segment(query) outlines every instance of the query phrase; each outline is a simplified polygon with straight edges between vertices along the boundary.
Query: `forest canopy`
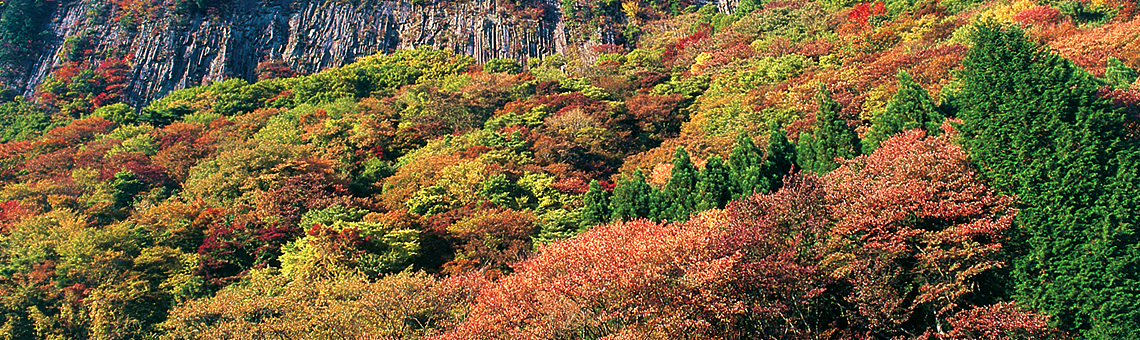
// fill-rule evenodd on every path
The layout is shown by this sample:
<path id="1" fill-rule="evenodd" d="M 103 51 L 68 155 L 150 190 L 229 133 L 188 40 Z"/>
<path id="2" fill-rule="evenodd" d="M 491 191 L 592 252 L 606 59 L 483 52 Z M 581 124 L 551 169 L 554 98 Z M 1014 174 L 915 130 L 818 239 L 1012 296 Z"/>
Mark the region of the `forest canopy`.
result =
<path id="1" fill-rule="evenodd" d="M 421 48 L 391 51 L 312 74 L 294 74 L 286 64 L 266 64 L 257 80 L 234 78 L 175 91 L 138 108 L 121 99 L 130 55 L 89 55 L 77 47 L 30 98 L 6 91 L 0 104 L 0 334 L 12 339 L 755 339 L 1119 339 L 1140 337 L 1140 40 L 1140 14 L 1132 1 L 945 0 L 941 1 L 742 1 L 733 12 L 689 1 L 562 1 L 562 15 L 581 28 L 604 20 L 625 23 L 622 44 L 587 43 L 565 55 L 479 62 L 455 51 Z M 37 23 L 6 19 L 47 6 L 39 1 L 0 2 L 2 63 L 25 57 Z"/>

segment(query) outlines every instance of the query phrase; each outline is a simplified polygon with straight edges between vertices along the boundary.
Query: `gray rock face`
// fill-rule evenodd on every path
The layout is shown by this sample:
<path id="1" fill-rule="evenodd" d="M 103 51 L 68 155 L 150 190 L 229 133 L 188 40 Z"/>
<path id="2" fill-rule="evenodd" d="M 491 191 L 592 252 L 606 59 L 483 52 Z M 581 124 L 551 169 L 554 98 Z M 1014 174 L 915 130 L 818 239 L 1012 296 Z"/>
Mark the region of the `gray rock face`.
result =
<path id="1" fill-rule="evenodd" d="M 534 0 L 520 7 L 510 0 L 234 0 L 208 10 L 179 15 L 173 10 L 180 1 L 192 3 L 197 0 L 153 0 L 155 9 L 130 23 L 110 19 L 126 13 L 106 0 L 62 1 L 52 15 L 47 29 L 54 37 L 48 41 L 45 51 L 24 76 L 7 82 L 23 88 L 24 95 L 31 96 L 36 88 L 62 62 L 61 55 L 68 37 L 90 37 L 97 55 L 118 52 L 130 55 L 132 68 L 123 101 L 137 107 L 175 90 L 236 77 L 256 81 L 256 67 L 262 61 L 284 61 L 298 74 L 307 74 L 352 62 L 358 57 L 385 51 L 428 46 L 473 56 L 479 63 L 494 58 L 522 59 L 565 53 L 570 49 L 615 42 L 614 29 L 590 32 L 569 32 L 561 18 L 561 0 Z M 738 0 L 713 0 L 721 11 L 731 12 Z"/>
<path id="2" fill-rule="evenodd" d="M 567 52 L 566 37 L 555 0 L 535 8 L 508 10 L 493 0 L 453 1 L 366 1 L 360 4 L 317 0 L 238 0 L 221 11 L 183 15 L 163 13 L 156 19 L 140 22 L 136 28 L 128 28 L 112 20 L 91 15 L 94 1 L 64 3 L 56 9 L 48 28 L 55 37 L 24 80 L 15 82 L 23 85 L 26 96 L 63 61 L 59 56 L 66 37 L 92 36 L 97 51 L 124 51 L 132 56 L 130 80 L 124 102 L 138 106 L 177 89 L 200 85 L 233 77 L 254 80 L 257 63 L 277 59 L 289 63 L 296 72 L 306 74 L 352 62 L 358 57 L 391 50 L 429 46 L 474 56 L 479 63 L 494 58 L 522 59 Z"/>

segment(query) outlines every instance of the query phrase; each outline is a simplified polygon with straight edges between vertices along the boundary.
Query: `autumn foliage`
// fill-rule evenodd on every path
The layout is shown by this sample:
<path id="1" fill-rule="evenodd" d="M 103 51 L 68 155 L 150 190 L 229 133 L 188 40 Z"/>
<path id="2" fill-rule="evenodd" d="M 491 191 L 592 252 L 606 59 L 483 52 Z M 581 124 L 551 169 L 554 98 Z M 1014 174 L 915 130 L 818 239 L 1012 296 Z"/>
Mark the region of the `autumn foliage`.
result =
<path id="1" fill-rule="evenodd" d="M 733 203 L 725 210 L 710 210 L 685 223 L 664 224 L 641 220 L 597 227 L 573 239 L 543 247 L 538 256 L 515 265 L 515 273 L 481 290 L 465 322 L 435 339 L 568 338 L 579 336 L 619 339 L 660 339 L 750 338 L 764 335 L 797 338 L 836 336 L 851 338 L 889 337 L 955 339 L 1012 335 L 1017 338 L 1043 338 L 1056 333 L 1047 326 L 1047 318 L 1006 303 L 993 304 L 992 276 L 1006 264 L 999 254 L 1016 210 L 1011 207 L 1012 198 L 996 194 L 981 184 L 962 148 L 950 143 L 953 134 L 927 138 L 920 129 L 887 140 L 878 152 L 846 162 L 843 167 L 818 180 L 808 175 L 792 178 L 779 192 L 754 196 Z"/>
<path id="2" fill-rule="evenodd" d="M 566 40 L 553 55 L 522 38 L 509 48 L 509 59 L 427 47 L 387 51 L 307 75 L 296 55 L 267 60 L 219 81 L 174 90 L 148 103 L 136 102 L 135 59 L 98 30 L 61 38 L 60 62 L 28 97 L 0 88 L 0 337 L 19 339 L 264 339 L 995 339 L 1128 338 L 1135 333 L 1135 276 L 1140 145 L 1140 23 L 1133 1 L 839 1 L 526 1 L 485 3 L 500 14 L 551 25 L 551 35 Z M 0 1 L 0 46 L 0 79 L 21 74 L 11 61 L 33 55 L 35 44 L 64 29 L 14 15 L 58 7 L 94 24 L 106 16 L 114 31 L 154 34 L 186 25 L 228 25 L 230 4 L 217 1 L 94 1 L 89 11 L 37 0 Z M 468 6 L 436 1 L 412 1 L 413 13 L 430 6 Z M 446 31 L 432 39 L 440 44 L 472 32 Z M 178 15 L 167 29 L 137 21 L 164 22 L 168 11 Z M 336 11 L 372 8 L 330 2 Z"/>

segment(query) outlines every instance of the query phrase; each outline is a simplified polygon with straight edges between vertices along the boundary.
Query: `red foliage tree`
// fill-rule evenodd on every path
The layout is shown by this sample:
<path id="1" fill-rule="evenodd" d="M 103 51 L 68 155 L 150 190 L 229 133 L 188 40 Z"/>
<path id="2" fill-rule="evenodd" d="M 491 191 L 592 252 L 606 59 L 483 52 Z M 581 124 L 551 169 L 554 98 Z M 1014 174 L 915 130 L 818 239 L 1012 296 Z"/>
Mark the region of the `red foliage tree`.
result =
<path id="1" fill-rule="evenodd" d="M 679 131 L 681 123 L 686 120 L 676 107 L 683 101 L 683 96 L 679 94 L 660 96 L 640 94 L 629 98 L 625 106 L 642 132 L 659 139 L 663 139 L 675 136 Z"/>
<path id="2" fill-rule="evenodd" d="M 1122 110 L 1135 120 L 1140 118 L 1140 85 L 1134 85 L 1131 89 L 1126 90 L 1118 89 L 1113 89 L 1106 87 L 1099 90 L 1098 95 L 1103 98 L 1111 100 L 1116 107 Z M 1140 84 L 1140 82 L 1135 83 Z"/>
<path id="3" fill-rule="evenodd" d="M 869 19 L 873 16 L 886 14 L 885 5 L 883 1 L 876 1 L 874 2 L 862 3 L 854 7 L 847 17 L 848 21 L 861 25 L 869 25 Z"/>
<path id="4" fill-rule="evenodd" d="M 12 226 L 20 221 L 24 217 L 31 215 L 36 212 L 33 208 L 18 201 L 12 200 L 13 201 L 0 202 L 0 235 L 5 235 Z"/>
<path id="5" fill-rule="evenodd" d="M 153 163 L 149 157 L 142 153 L 134 152 L 120 152 L 106 158 L 102 168 L 100 180 L 108 180 L 114 178 L 115 173 L 125 170 L 132 172 L 144 182 L 154 187 L 164 186 L 172 183 L 171 179 L 166 173 L 165 169 L 162 165 Z"/>
<path id="6" fill-rule="evenodd" d="M 456 251 L 456 260 L 444 265 L 447 272 L 460 273 L 476 265 L 495 271 L 507 270 L 507 265 L 519 261 L 531 248 L 531 237 L 536 229 L 537 217 L 531 212 L 496 208 L 487 210 L 481 209 L 464 218 L 458 220 L 446 227 L 448 238 L 452 240 Z"/>
<path id="7" fill-rule="evenodd" d="M 465 323 L 437 339 L 480 339 L 503 338 L 542 339 L 578 336 L 623 339 L 674 339 L 745 338 L 759 334 L 777 335 L 789 321 L 813 313 L 802 306 L 822 292 L 814 287 L 824 278 L 816 269 L 817 254 L 795 250 L 810 247 L 812 238 L 827 221 L 820 203 L 823 197 L 819 182 L 810 181 L 803 185 L 792 184 L 779 194 L 758 197 L 734 205 L 728 212 L 712 211 L 700 214 L 686 224 L 659 224 L 644 220 L 596 227 L 574 239 L 552 243 L 535 257 L 514 266 L 516 272 L 481 291 Z"/>
<path id="8" fill-rule="evenodd" d="M 119 57 L 109 57 L 94 65 L 87 60 L 66 62 L 54 71 L 37 89 L 37 96 L 41 102 L 68 116 L 77 117 L 91 113 L 95 108 L 119 102 L 127 83 L 131 67 L 129 63 L 130 55 Z"/>
<path id="9" fill-rule="evenodd" d="M 575 176 L 573 177 L 567 177 L 560 179 L 552 184 L 553 187 L 563 193 L 572 194 L 585 194 L 588 190 L 588 183 L 581 177 Z"/>
<path id="10" fill-rule="evenodd" d="M 678 40 L 677 42 L 667 45 L 663 54 L 663 58 L 666 63 L 668 63 L 677 57 L 679 53 L 693 46 L 710 37 L 713 29 L 713 27 L 707 23 L 702 23 L 695 32 Z"/>
<path id="11" fill-rule="evenodd" d="M 213 285 L 224 286 L 233 282 L 250 269 L 265 267 L 275 261 L 280 252 L 280 247 L 297 235 L 291 232 L 287 227 L 279 224 L 264 224 L 250 214 L 238 212 L 233 209 L 224 209 L 210 208 L 202 212 L 193 223 L 205 227 L 202 243 L 197 250 L 200 259 L 198 273 Z"/>
<path id="12" fill-rule="evenodd" d="M 277 187 L 261 193 L 256 200 L 256 207 L 251 213 L 265 223 L 278 224 L 297 233 L 301 230 L 293 230 L 303 214 L 308 210 L 317 209 L 322 209 L 337 205 L 349 208 L 362 209 L 369 208 L 373 205 L 366 199 L 352 197 L 341 181 L 337 180 L 334 175 L 328 172 L 308 172 L 288 177 Z"/>
<path id="13" fill-rule="evenodd" d="M 32 148 L 33 142 L 29 141 L 16 141 L 12 142 L 0 143 L 0 181 L 8 180 L 16 175 L 23 166 L 25 159 Z"/>
<path id="14" fill-rule="evenodd" d="M 597 227 L 575 238 L 543 247 L 538 255 L 513 266 L 516 272 L 481 290 L 466 320 L 454 329 L 433 339 L 481 339 L 504 338 L 535 339 L 578 337 L 618 339 L 852 338 L 960 339 L 977 337 L 1016 338 L 1052 337 L 1059 335 L 1046 325 L 1047 318 L 1006 303 L 987 306 L 986 276 L 1001 265 L 999 250 L 1013 215 L 1012 198 L 997 195 L 980 183 L 963 150 L 951 143 L 953 132 L 929 139 L 920 131 L 909 131 L 885 142 L 877 153 L 851 160 L 822 179 L 796 175 L 777 193 L 753 196 L 731 204 L 725 211 L 706 211 L 684 224 L 658 224 L 643 220 Z"/>
<path id="15" fill-rule="evenodd" d="M 216 147 L 215 137 L 203 134 L 201 126 L 179 122 L 175 122 L 155 132 L 155 138 L 160 149 L 155 155 L 151 157 L 152 162 L 162 166 L 169 177 L 178 182 L 183 182 L 189 174 L 190 168 L 213 153 Z"/>
<path id="16" fill-rule="evenodd" d="M 115 124 L 100 117 L 92 117 L 73 121 L 68 125 L 51 129 L 36 143 L 53 144 L 64 146 L 72 146 L 92 139 L 97 134 L 104 134 L 110 132 L 114 127 Z"/>
<path id="17" fill-rule="evenodd" d="M 1051 25 L 1059 23 L 1062 17 L 1060 10 L 1050 6 L 1036 6 L 1025 10 L 1024 10 L 1014 15 L 1013 19 L 1023 25 L 1039 25 L 1037 26 Z"/>
<path id="18" fill-rule="evenodd" d="M 970 312 L 971 308 L 990 300 L 996 292 L 992 271 L 1005 265 L 1000 252 L 1015 213 L 1012 198 L 998 195 L 983 185 L 964 151 L 951 142 L 955 135 L 949 125 L 943 125 L 950 132 L 938 137 L 926 137 L 921 129 L 908 131 L 889 139 L 874 154 L 853 159 L 826 176 L 827 198 L 835 224 L 829 232 L 829 262 L 851 282 L 850 293 L 842 297 L 852 308 L 851 323 L 875 334 L 898 336 L 916 336 L 915 326 L 940 333 L 953 324 L 949 319 L 960 313 L 984 314 L 984 311 Z"/>
<path id="19" fill-rule="evenodd" d="M 1024 310 L 1009 302 L 1002 302 L 996 304 L 963 311 L 955 315 L 948 320 L 951 328 L 947 333 L 933 337 L 940 339 L 952 340 L 978 339 L 1039 339 L 1058 338 L 1064 336 L 1048 326 L 1048 317 Z"/>
<path id="20" fill-rule="evenodd" d="M 467 319 L 454 330 L 435 339 L 551 339 L 578 334 L 590 337 L 642 334 L 651 329 L 680 338 L 697 338 L 695 331 L 709 331 L 712 325 L 695 323 L 685 324 L 695 311 L 706 306 L 678 295 L 685 292 L 688 298 L 700 297 L 696 292 L 702 283 L 714 284 L 723 278 L 724 264 L 711 263 L 705 268 L 687 268 L 686 264 L 704 259 L 703 253 L 715 234 L 701 228 L 666 225 L 641 220 L 629 223 L 597 227 L 570 242 L 557 242 L 545 248 L 540 255 L 515 266 L 517 272 L 480 291 Z M 687 285 L 680 280 L 687 269 L 711 274 L 693 278 Z"/>
<path id="21" fill-rule="evenodd" d="M 263 61 L 257 64 L 255 68 L 255 72 L 259 81 L 264 80 L 280 78 L 288 78 L 296 76 L 296 72 L 294 71 L 289 63 L 281 60 L 266 60 L 268 61 Z"/>
<path id="22" fill-rule="evenodd" d="M 21 179 L 28 180 L 55 178 L 59 179 L 69 177 L 70 171 L 74 166 L 73 158 L 76 152 L 75 148 L 69 148 L 39 155 L 31 158 L 26 161 L 22 168 L 24 172 Z"/>

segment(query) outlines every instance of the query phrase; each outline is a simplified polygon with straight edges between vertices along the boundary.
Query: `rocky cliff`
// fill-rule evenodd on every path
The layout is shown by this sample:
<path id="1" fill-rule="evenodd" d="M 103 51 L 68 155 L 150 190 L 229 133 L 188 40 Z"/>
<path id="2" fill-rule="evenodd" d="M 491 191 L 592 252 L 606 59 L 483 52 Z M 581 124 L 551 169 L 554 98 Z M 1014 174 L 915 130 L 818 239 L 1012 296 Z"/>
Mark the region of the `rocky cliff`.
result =
<path id="1" fill-rule="evenodd" d="M 445 1 L 417 0 L 366 0 L 361 1 L 297 0 L 238 0 L 223 4 L 202 5 L 203 0 L 182 0 L 150 1 L 153 7 L 148 11 L 129 12 L 128 1 L 81 0 L 59 3 L 46 26 L 50 35 L 40 57 L 21 78 L 9 81 L 28 95 L 66 59 L 67 39 L 86 38 L 97 55 L 129 54 L 131 67 L 123 101 L 138 106 L 174 90 L 234 77 L 255 81 L 257 64 L 267 61 L 281 61 L 298 73 L 305 74 L 351 62 L 358 57 L 382 51 L 428 46 L 471 55 L 481 62 L 494 58 L 522 59 L 564 53 L 578 43 L 612 43 L 616 39 L 610 34 L 575 31 L 569 34 L 562 18 L 559 0 L 532 0 L 525 2 L 486 0 Z M 200 5 L 192 10 L 179 10 L 180 2 Z"/>

